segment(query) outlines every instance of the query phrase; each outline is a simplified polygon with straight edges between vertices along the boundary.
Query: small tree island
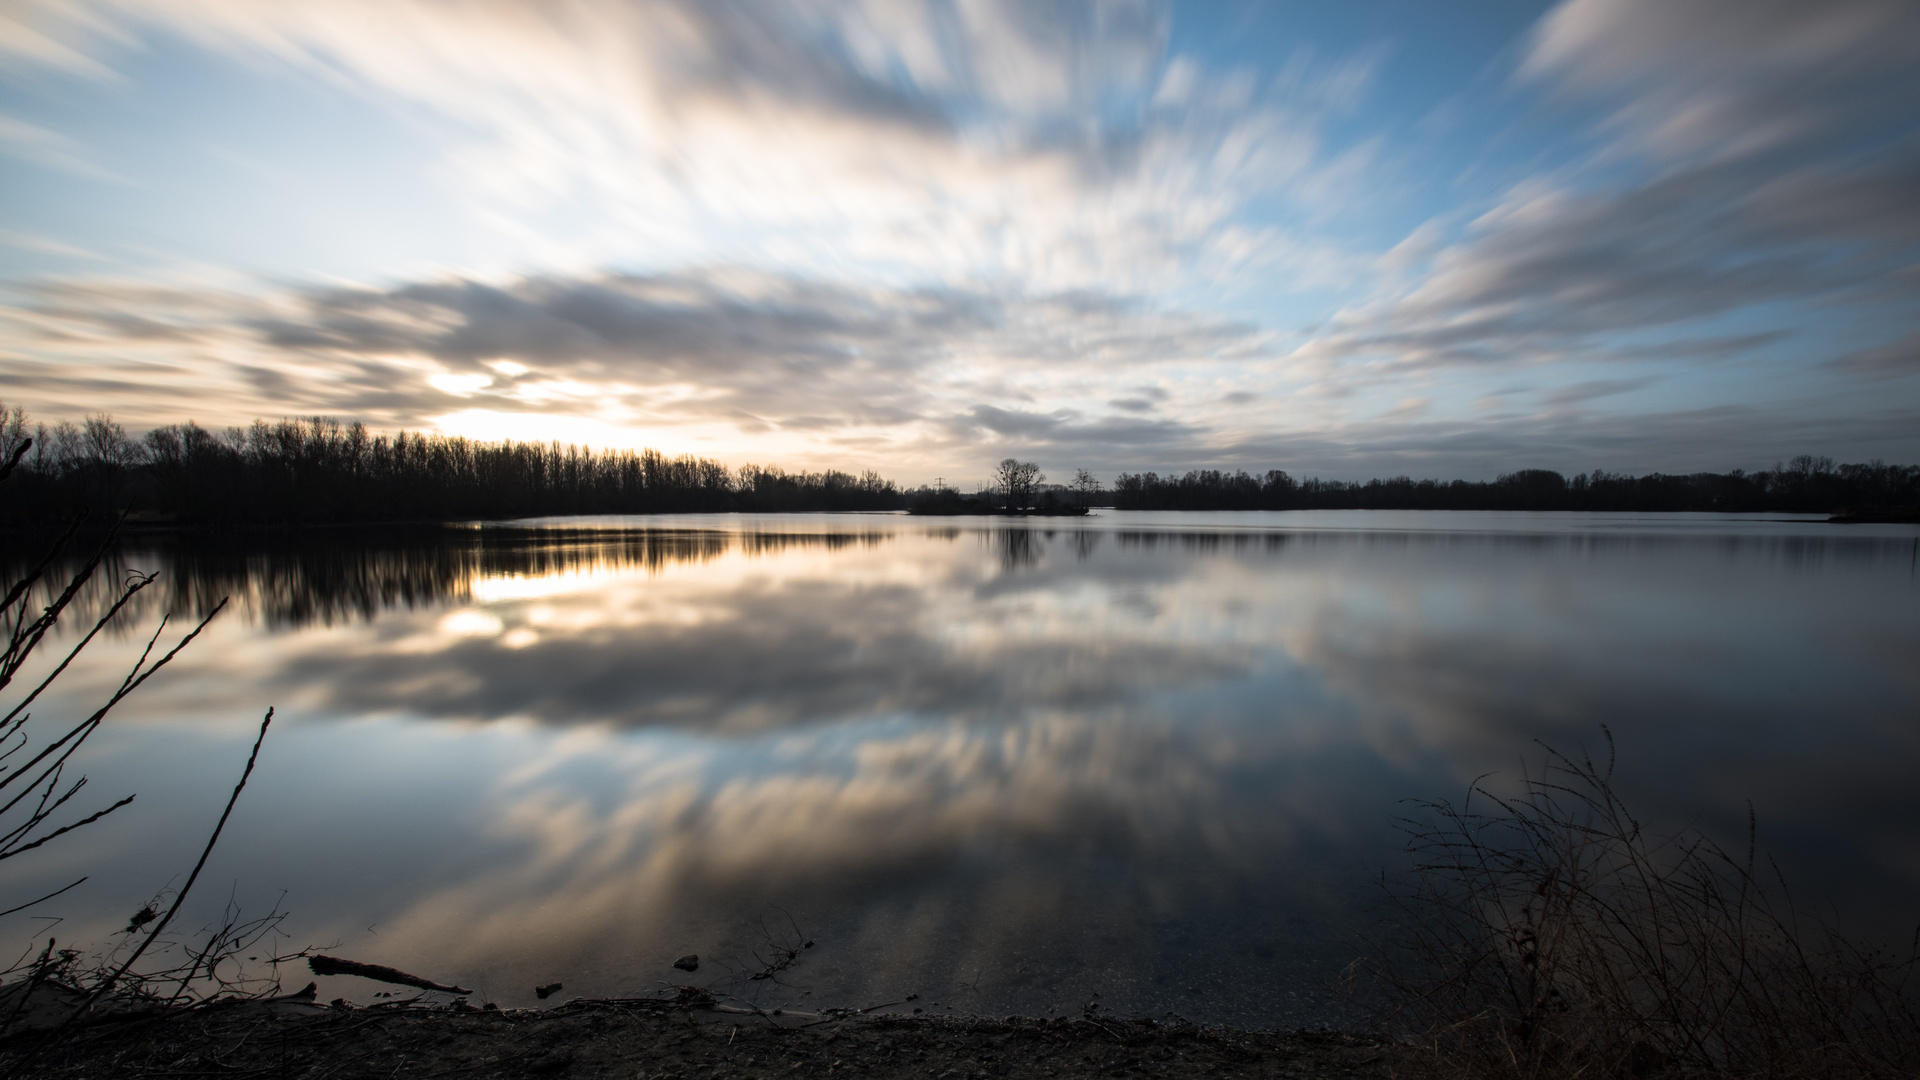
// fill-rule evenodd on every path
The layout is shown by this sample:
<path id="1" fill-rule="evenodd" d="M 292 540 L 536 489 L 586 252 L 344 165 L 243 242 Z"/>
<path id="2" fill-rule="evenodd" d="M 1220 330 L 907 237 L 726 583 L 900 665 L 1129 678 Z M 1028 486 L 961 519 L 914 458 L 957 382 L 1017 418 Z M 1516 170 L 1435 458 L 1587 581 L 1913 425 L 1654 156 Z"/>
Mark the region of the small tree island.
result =
<path id="1" fill-rule="evenodd" d="M 924 488 L 909 494 L 908 512 L 919 515 L 1083 516 L 1089 513 L 1090 501 L 1099 484 L 1086 469 L 1078 470 L 1073 487 L 1041 487 L 1047 478 L 1036 463 L 1007 457 L 996 466 L 991 486 L 969 497 L 942 485 L 930 491 Z"/>

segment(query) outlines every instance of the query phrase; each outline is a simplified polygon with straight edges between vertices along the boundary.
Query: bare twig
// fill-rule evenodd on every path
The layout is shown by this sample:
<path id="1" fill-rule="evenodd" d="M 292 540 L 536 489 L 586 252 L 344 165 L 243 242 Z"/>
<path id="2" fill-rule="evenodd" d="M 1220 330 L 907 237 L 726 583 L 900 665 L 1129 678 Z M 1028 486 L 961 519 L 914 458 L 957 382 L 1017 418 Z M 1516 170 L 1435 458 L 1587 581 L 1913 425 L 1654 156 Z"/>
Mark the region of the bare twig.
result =
<path id="1" fill-rule="evenodd" d="M 4 917 L 29 908 L 60 895 L 88 880 L 88 876 L 83 877 L 65 886 L 37 899 L 0 912 L 0 917 Z"/>
<path id="2" fill-rule="evenodd" d="M 75 1010 L 62 1026 L 62 1030 L 89 1009 L 124 977 L 150 945 L 156 940 L 176 916 L 211 854 L 257 762 L 258 754 L 274 715 L 274 710 L 270 708 L 264 716 L 260 730 L 241 776 L 199 858 L 165 915 L 134 951 L 112 975 L 99 981 L 81 1007 Z"/>

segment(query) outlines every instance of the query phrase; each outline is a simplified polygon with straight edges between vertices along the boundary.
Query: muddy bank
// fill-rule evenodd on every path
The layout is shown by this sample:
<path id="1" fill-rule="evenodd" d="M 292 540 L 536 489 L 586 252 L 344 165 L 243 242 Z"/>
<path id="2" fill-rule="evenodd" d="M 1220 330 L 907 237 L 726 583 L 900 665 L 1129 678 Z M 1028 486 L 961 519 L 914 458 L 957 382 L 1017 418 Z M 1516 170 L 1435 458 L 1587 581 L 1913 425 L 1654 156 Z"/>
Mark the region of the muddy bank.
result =
<path id="1" fill-rule="evenodd" d="M 574 1002 L 544 1011 L 464 1011 L 388 1005 L 277 1010 L 242 1005 L 91 1028 L 32 1056 L 34 1035 L 20 1035 L 0 1045 L 0 1074 L 45 1077 L 281 1077 L 298 1080 L 412 1077 L 510 1078 L 561 1077 L 666 1080 L 832 1075 L 973 1080 L 1164 1076 L 1380 1078 L 1409 1073 L 1408 1051 L 1369 1037 L 1331 1033 L 1283 1034 L 1116 1018 L 961 1018 L 847 1014 L 822 1018 L 727 1012 L 655 1002 Z"/>

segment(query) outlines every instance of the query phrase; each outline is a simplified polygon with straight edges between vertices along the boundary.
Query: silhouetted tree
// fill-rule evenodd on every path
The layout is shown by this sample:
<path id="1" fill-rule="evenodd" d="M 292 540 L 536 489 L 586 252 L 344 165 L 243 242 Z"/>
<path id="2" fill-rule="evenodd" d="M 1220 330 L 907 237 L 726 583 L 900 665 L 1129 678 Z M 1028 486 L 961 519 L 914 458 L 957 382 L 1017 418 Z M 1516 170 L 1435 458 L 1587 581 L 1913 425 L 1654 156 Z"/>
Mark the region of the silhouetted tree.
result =
<path id="1" fill-rule="evenodd" d="M 1008 510 L 1015 511 L 1027 508 L 1031 505 L 1035 485 L 1046 479 L 1035 462 L 1025 462 L 1009 457 L 1001 461 L 997 467 L 994 476 L 995 485 L 1004 491 Z"/>
<path id="2" fill-rule="evenodd" d="M 910 501 L 893 483 L 872 472 L 788 472 L 776 466 L 747 465 L 735 470 L 717 461 L 645 450 L 599 450 L 561 443 L 481 442 L 456 436 L 371 433 L 363 425 L 316 417 L 208 431 L 191 421 L 158 427 L 136 440 L 107 414 L 31 428 L 23 410 L 0 407 L 0 449 L 23 448 L 0 519 L 11 524 L 70 522 L 85 506 L 104 512 L 130 506 L 141 514 L 207 524 L 453 520 L 562 514 L 899 509 Z M 1764 471 L 1631 476 L 1596 470 L 1570 477 L 1538 468 L 1514 471 L 1487 483 L 1394 477 L 1364 481 L 1296 480 L 1285 471 L 1193 470 L 1182 475 L 1120 474 L 1113 485 L 1114 506 L 1123 509 L 1224 510 L 1352 509 L 1451 509 L 1774 512 L 1914 515 L 1920 507 L 1920 466 L 1849 463 L 1804 454 Z M 1043 477 L 1036 464 L 1008 457 L 996 469 L 993 493 L 967 498 L 953 491 L 923 492 L 912 501 L 921 510 L 980 508 L 999 498 L 1012 511 L 1031 508 Z M 1085 506 L 1099 486 L 1081 469 L 1070 487 Z"/>
<path id="3" fill-rule="evenodd" d="M 1085 509 L 1090 505 L 1090 500 L 1099 488 L 1099 481 L 1087 470 L 1083 468 L 1076 470 L 1075 476 L 1071 486 L 1078 496 L 1078 504 L 1080 508 Z"/>
<path id="4" fill-rule="evenodd" d="M 1597 471 L 1568 478 L 1550 470 L 1519 470 L 1489 482 L 1418 480 L 1405 476 L 1356 482 L 1309 479 L 1298 482 L 1279 469 L 1261 476 L 1197 469 L 1180 476 L 1162 476 L 1156 473 L 1121 474 L 1114 483 L 1115 506 L 1121 509 L 1225 510 L 1232 509 L 1459 509 L 1629 511 L 1810 512 L 1912 513 L 1920 503 L 1920 466 L 1888 465 L 1882 462 L 1837 465 L 1830 459 L 1801 456 L 1770 471 L 1631 476 Z"/>
<path id="5" fill-rule="evenodd" d="M 318 417 L 209 432 L 191 421 L 156 428 L 137 441 L 105 415 L 89 418 L 84 429 L 68 423 L 39 430 L 15 480 L 19 495 L 0 508 L 0 516 L 17 523 L 68 520 L 82 506 L 125 507 L 191 522 L 263 522 L 439 520 L 565 514 L 756 510 L 877 510 L 898 508 L 904 502 L 895 484 L 873 473 L 799 472 L 749 465 L 736 471 L 719 462 L 687 456 L 672 459 L 653 450 L 600 452 L 574 445 L 476 441 L 455 436 L 369 433 L 364 426 Z M 14 445 L 25 443 L 25 415 L 16 409 L 0 417 L 0 437 L 15 429 Z"/>

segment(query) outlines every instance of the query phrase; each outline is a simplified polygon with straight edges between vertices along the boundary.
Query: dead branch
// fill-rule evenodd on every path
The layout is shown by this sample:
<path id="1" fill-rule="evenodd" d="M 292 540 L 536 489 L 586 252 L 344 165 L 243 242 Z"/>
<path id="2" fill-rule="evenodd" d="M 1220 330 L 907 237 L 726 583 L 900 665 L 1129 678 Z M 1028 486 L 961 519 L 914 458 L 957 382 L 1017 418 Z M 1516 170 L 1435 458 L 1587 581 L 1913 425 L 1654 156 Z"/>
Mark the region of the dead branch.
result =
<path id="1" fill-rule="evenodd" d="M 322 955 L 313 955 L 308 958 L 309 967 L 315 975 L 353 975 L 391 984 L 462 995 L 471 995 L 473 990 L 439 983 L 386 966 L 365 963 Z"/>

